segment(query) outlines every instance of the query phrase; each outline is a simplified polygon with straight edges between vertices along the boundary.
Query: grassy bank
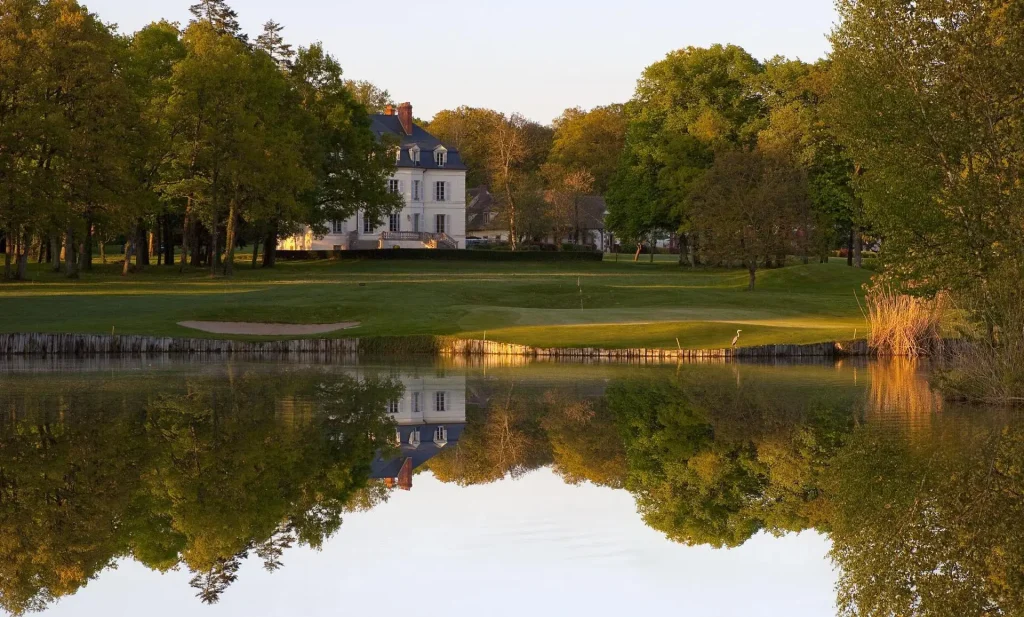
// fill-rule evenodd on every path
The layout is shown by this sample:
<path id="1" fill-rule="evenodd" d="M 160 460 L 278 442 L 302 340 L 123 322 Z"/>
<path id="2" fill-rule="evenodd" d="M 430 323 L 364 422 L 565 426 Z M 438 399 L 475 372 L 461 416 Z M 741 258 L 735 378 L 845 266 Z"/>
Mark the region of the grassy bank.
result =
<path id="1" fill-rule="evenodd" d="M 251 269 L 241 263 L 233 279 L 209 278 L 207 271 L 179 274 L 177 269 L 155 266 L 123 279 L 116 265 L 97 265 L 77 281 L 69 281 L 41 266 L 30 267 L 30 281 L 0 284 L 0 332 L 111 333 L 224 338 L 177 326 L 181 320 L 207 320 L 312 323 L 359 321 L 361 326 L 335 336 L 402 336 L 431 334 L 492 339 L 538 346 L 675 347 L 677 337 L 684 348 L 726 347 L 737 329 L 743 329 L 742 344 L 805 343 L 864 336 L 864 321 L 854 297 L 870 274 L 837 262 L 784 268 L 760 273 L 758 292 L 745 292 L 746 273 L 730 271 L 688 271 L 671 262 L 550 264 L 349 261 L 283 262 L 274 270 Z"/>

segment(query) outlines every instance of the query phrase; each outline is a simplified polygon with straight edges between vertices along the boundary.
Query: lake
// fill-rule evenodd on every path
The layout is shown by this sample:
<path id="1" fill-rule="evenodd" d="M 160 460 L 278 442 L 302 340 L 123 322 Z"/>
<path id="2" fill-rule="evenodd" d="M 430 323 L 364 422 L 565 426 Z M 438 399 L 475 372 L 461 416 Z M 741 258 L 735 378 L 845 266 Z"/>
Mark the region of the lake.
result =
<path id="1" fill-rule="evenodd" d="M 0 608 L 18 614 L 40 610 L 49 615 L 359 615 L 407 611 L 425 615 L 611 615 L 678 614 L 728 616 L 917 615 L 1021 615 L 1024 610 L 1024 426 L 1020 411 L 944 403 L 930 386 L 927 367 L 907 361 L 751 364 L 724 363 L 655 365 L 369 360 L 350 365 L 315 357 L 270 361 L 155 357 L 78 360 L 0 359 Z"/>

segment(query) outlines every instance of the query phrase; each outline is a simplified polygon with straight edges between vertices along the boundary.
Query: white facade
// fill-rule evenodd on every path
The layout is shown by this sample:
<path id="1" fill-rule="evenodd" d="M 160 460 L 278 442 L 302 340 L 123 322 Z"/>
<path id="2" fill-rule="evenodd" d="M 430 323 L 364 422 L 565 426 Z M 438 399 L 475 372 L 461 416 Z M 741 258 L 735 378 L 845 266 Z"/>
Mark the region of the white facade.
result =
<path id="1" fill-rule="evenodd" d="M 465 170 L 398 168 L 388 181 L 398 181 L 398 191 L 402 194 L 405 205 L 399 213 L 376 224 L 366 221 L 362 211 L 343 221 L 332 221 L 327 234 L 319 239 L 308 228 L 304 234 L 282 240 L 279 248 L 286 250 L 346 250 L 360 248 L 437 248 L 438 241 L 443 239 L 442 234 L 450 238 L 455 247 L 444 247 L 465 249 L 466 227 Z M 392 232 L 413 232 L 396 234 Z"/>
<path id="2" fill-rule="evenodd" d="M 382 135 L 388 134 L 397 135 L 402 142 L 396 150 L 396 163 L 394 171 L 387 181 L 389 190 L 402 195 L 404 206 L 399 212 L 379 221 L 368 220 L 361 211 L 346 220 L 329 222 L 327 235 L 318 238 L 310 230 L 282 241 L 278 247 L 284 250 L 329 250 L 427 248 L 466 249 L 466 170 L 456 150 L 449 150 L 435 138 L 412 122 L 411 105 L 403 103 L 397 116 L 389 109 L 387 114 L 371 116 L 373 129 Z"/>
<path id="3" fill-rule="evenodd" d="M 448 426 L 466 424 L 466 383 L 465 376 L 452 376 L 440 377 L 434 376 L 416 377 L 403 374 L 400 379 L 404 387 L 403 396 L 389 405 L 388 413 L 399 427 L 412 427 L 426 425 L 444 428 L 446 442 Z M 436 435 L 432 432 L 428 435 L 421 435 L 419 439 L 423 441 L 436 440 Z M 412 435 L 408 434 L 405 439 L 399 438 L 399 444 L 407 443 Z"/>

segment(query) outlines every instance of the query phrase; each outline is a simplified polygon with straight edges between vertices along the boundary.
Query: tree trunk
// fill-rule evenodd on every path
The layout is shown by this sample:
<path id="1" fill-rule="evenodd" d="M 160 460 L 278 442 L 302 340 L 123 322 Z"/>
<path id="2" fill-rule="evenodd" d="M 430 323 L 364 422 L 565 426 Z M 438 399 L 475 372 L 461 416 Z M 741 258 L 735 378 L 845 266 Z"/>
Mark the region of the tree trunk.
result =
<path id="1" fill-rule="evenodd" d="M 656 240 L 652 237 L 650 247 L 650 263 L 654 263 L 655 259 L 656 247 Z"/>
<path id="2" fill-rule="evenodd" d="M 187 202 L 183 222 L 182 253 L 180 267 L 180 271 L 184 271 L 188 260 L 190 244 L 189 237 L 191 222 L 192 199 L 190 195 Z"/>
<path id="3" fill-rule="evenodd" d="M 749 280 L 748 287 L 748 291 L 752 292 L 755 290 L 756 276 L 756 265 L 748 266 Z"/>
<path id="4" fill-rule="evenodd" d="M 74 248 L 75 244 L 75 237 L 73 228 L 69 227 L 65 230 L 64 249 L 65 274 L 69 278 L 78 278 L 78 273 L 76 259 Z"/>
<path id="5" fill-rule="evenodd" d="M 99 248 L 99 252 L 102 264 L 106 264 L 105 243 L 103 238 L 99 238 L 98 246 Z"/>
<path id="6" fill-rule="evenodd" d="M 251 264 L 251 268 L 254 269 L 257 267 L 259 253 L 260 243 L 257 238 L 253 243 L 253 254 Z"/>
<path id="7" fill-rule="evenodd" d="M 273 268 L 276 264 L 276 244 L 278 233 L 278 224 L 276 220 L 271 223 L 267 235 L 264 240 L 264 254 L 262 264 L 264 268 Z"/>
<path id="8" fill-rule="evenodd" d="M 61 263 L 61 240 L 58 234 L 52 234 L 49 239 L 50 247 L 50 264 L 51 262 L 53 272 L 60 272 L 62 268 Z"/>
<path id="9" fill-rule="evenodd" d="M 150 252 L 156 256 L 158 266 L 163 265 L 164 252 L 162 246 L 164 234 L 164 222 L 162 216 L 157 216 L 156 221 L 156 230 L 150 234 Z M 156 240 L 156 247 L 154 247 L 154 240 Z"/>
<path id="10" fill-rule="evenodd" d="M 127 276 L 131 270 L 131 261 L 132 255 L 136 247 L 137 235 L 133 236 L 130 235 L 126 240 L 124 251 L 124 259 L 122 271 L 122 276 Z"/>
<path id="11" fill-rule="evenodd" d="M 638 262 L 643 246 L 641 242 L 638 242 L 637 247 L 636 253 L 635 253 L 633 261 Z"/>
<path id="12" fill-rule="evenodd" d="M 157 233 L 159 232 L 159 223 L 157 223 L 158 228 L 155 233 L 153 230 L 148 231 L 147 244 L 147 255 L 146 264 L 151 266 L 151 261 L 153 257 L 157 258 L 159 263 L 161 255 L 155 249 L 155 241 L 157 237 Z"/>
<path id="13" fill-rule="evenodd" d="M 39 236 L 38 250 L 37 255 L 37 264 L 43 264 L 45 259 L 48 245 L 46 238 L 42 236 Z"/>
<path id="14" fill-rule="evenodd" d="M 17 256 L 17 274 L 16 276 L 18 280 L 27 280 L 27 270 L 29 247 L 28 248 L 29 238 L 27 231 L 23 231 L 19 244 Z"/>
<path id="15" fill-rule="evenodd" d="M 4 257 L 4 273 L 3 278 L 8 281 L 11 277 L 11 271 L 12 243 L 9 238 L 9 234 L 5 233 L 0 241 L 3 245 Z"/>
<path id="16" fill-rule="evenodd" d="M 212 215 L 212 220 L 210 232 L 209 252 L 210 277 L 216 276 L 219 264 L 218 237 L 218 225 L 216 208 L 214 208 Z"/>
<path id="17" fill-rule="evenodd" d="M 855 227 L 853 242 L 853 266 L 857 268 L 862 268 L 862 257 L 863 239 L 860 226 Z"/>
<path id="18" fill-rule="evenodd" d="M 93 241 L 93 227 L 90 221 L 87 221 L 86 228 L 86 235 L 82 247 L 83 248 L 81 261 L 82 269 L 87 271 L 92 269 Z"/>
<path id="19" fill-rule="evenodd" d="M 854 236 L 854 228 L 851 224 L 848 240 L 847 249 L 847 266 L 852 268 L 853 264 L 853 258 Z"/>
<path id="20" fill-rule="evenodd" d="M 134 248 L 137 270 L 149 265 L 149 255 L 147 251 L 147 231 L 143 221 L 139 219 L 135 228 Z"/>
<path id="21" fill-rule="evenodd" d="M 163 223 L 162 227 L 164 240 L 163 239 L 164 266 L 173 266 L 175 259 L 173 231 L 170 214 L 163 215 Z"/>
<path id="22" fill-rule="evenodd" d="M 237 198 L 230 200 L 228 218 L 226 227 L 225 248 L 225 255 L 223 272 L 227 276 L 232 276 L 233 272 L 235 248 L 235 244 L 237 229 Z"/>

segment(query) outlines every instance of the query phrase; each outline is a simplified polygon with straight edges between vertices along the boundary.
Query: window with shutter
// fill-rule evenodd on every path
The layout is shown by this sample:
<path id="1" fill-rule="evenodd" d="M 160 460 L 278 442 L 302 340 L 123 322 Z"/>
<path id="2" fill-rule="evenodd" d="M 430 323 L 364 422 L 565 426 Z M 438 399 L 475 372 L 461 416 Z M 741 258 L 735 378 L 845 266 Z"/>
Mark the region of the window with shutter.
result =
<path id="1" fill-rule="evenodd" d="M 435 201 L 440 202 L 446 201 L 446 182 L 435 182 Z"/>
<path id="2" fill-rule="evenodd" d="M 394 232 L 400 232 L 400 223 L 401 215 L 397 213 L 390 215 L 389 226 L 389 231 Z"/>

